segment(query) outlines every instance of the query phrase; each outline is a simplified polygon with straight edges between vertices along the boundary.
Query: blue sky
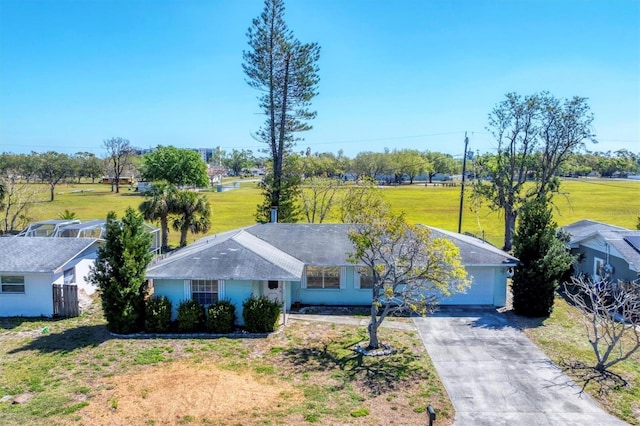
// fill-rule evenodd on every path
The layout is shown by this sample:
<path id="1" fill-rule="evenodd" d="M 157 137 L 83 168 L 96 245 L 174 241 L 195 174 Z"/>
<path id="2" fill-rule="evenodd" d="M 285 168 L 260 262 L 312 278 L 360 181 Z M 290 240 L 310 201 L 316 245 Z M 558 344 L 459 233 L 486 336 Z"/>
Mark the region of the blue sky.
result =
<path id="1" fill-rule="evenodd" d="M 626 149 L 640 153 L 640 3 L 636 0 L 449 0 L 287 0 L 285 19 L 299 40 L 321 45 L 319 96 L 312 102 L 319 115 L 297 148 L 337 153 L 340 148 L 351 158 L 361 151 L 411 148 L 462 155 L 466 130 L 472 151 L 489 152 L 496 146 L 486 129 L 488 112 L 510 91 L 525 95 L 547 90 L 560 99 L 577 95 L 589 98 L 599 143 L 586 148 L 599 151 Z M 52 150 L 71 154 L 86 150 L 103 157 L 102 140 L 115 136 L 127 137 L 134 146 L 145 148 L 162 145 L 260 150 L 266 146 L 250 137 L 261 124 L 255 91 L 247 86 L 241 66 L 243 50 L 247 49 L 246 31 L 263 7 L 262 0 L 0 0 L 0 150 L 15 153 Z"/>

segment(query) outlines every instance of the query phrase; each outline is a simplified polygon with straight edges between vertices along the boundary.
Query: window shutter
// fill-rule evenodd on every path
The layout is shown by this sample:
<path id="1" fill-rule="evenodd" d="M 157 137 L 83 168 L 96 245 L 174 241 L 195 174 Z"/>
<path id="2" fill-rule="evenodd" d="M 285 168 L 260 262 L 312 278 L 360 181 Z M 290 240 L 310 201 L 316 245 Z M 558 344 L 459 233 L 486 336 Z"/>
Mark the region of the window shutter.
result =
<path id="1" fill-rule="evenodd" d="M 301 282 L 301 287 L 302 289 L 306 289 L 307 287 L 307 270 L 306 266 L 304 267 L 303 276 Z"/>
<path id="2" fill-rule="evenodd" d="M 360 289 L 360 277 L 359 268 L 358 266 L 354 266 L 353 269 L 353 276 L 354 288 L 356 289 Z"/>
<path id="3" fill-rule="evenodd" d="M 184 300 L 190 300 L 192 297 L 191 285 L 191 281 L 186 279 L 184 281 Z"/>
<path id="4" fill-rule="evenodd" d="M 340 289 L 346 289 L 346 280 L 348 266 L 342 266 L 340 269 Z"/>
<path id="5" fill-rule="evenodd" d="M 221 300 L 226 298 L 226 292 L 225 281 L 223 280 L 218 280 L 218 300 Z"/>

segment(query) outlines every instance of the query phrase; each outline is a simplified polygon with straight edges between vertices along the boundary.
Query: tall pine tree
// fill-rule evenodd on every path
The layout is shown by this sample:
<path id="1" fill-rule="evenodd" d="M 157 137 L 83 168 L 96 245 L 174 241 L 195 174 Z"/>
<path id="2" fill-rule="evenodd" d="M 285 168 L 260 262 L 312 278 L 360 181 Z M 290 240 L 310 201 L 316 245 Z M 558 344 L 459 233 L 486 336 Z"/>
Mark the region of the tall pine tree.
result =
<path id="1" fill-rule="evenodd" d="M 145 275 L 146 268 L 152 258 L 151 249 L 151 235 L 145 230 L 142 216 L 138 214 L 130 206 L 122 219 L 118 220 L 114 212 L 109 212 L 107 217 L 105 245 L 99 249 L 96 262 L 90 273 L 90 281 L 99 287 L 104 315 L 107 322 L 107 328 L 114 333 L 126 334 L 141 331 L 144 325 L 144 299 L 146 294 Z"/>
<path id="2" fill-rule="evenodd" d="M 316 112 L 310 110 L 311 100 L 317 94 L 319 47 L 316 43 L 302 43 L 296 39 L 284 21 L 285 6 L 283 0 L 265 0 L 264 10 L 253 22 L 247 33 L 250 50 L 243 52 L 243 69 L 247 77 L 247 83 L 261 93 L 258 97 L 260 107 L 266 116 L 266 121 L 254 137 L 268 145 L 266 151 L 271 155 L 272 169 L 262 185 L 265 201 L 258 206 L 257 221 L 266 222 L 270 216 L 270 210 L 273 206 L 278 209 L 278 220 L 282 222 L 292 222 L 297 220 L 298 213 L 291 197 L 297 196 L 299 180 L 291 178 L 291 173 L 286 170 L 285 158 L 297 140 L 295 133 L 310 130 L 308 122 L 316 116 Z"/>
<path id="3" fill-rule="evenodd" d="M 517 314 L 530 317 L 542 317 L 549 316 L 553 309 L 555 291 L 558 287 L 560 278 L 570 267 L 574 257 L 568 252 L 566 241 L 556 233 L 556 224 L 552 219 L 552 214 L 547 198 L 539 197 L 525 204 L 519 214 L 518 228 L 514 236 L 514 255 L 520 260 L 520 264 L 516 267 L 512 281 L 513 303 L 514 310 Z"/>

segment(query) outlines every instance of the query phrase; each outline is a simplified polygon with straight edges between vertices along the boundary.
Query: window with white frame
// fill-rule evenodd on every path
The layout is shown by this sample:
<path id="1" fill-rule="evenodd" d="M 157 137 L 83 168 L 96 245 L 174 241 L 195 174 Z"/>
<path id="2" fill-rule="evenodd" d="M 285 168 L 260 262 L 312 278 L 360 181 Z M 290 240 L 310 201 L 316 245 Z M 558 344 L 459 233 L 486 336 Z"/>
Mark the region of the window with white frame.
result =
<path id="1" fill-rule="evenodd" d="M 76 282 L 75 273 L 75 268 L 66 269 L 63 273 L 64 280 L 64 284 L 72 284 Z"/>
<path id="2" fill-rule="evenodd" d="M 6 275 L 0 277 L 0 293 L 25 293 L 24 276 Z"/>
<path id="3" fill-rule="evenodd" d="M 191 293 L 192 299 L 196 301 L 202 305 L 209 305 L 214 303 L 218 301 L 219 290 L 218 281 L 216 280 L 191 280 Z"/>
<path id="4" fill-rule="evenodd" d="M 340 274 L 340 266 L 306 266 L 306 287 L 310 289 L 339 289 L 341 281 Z"/>
<path id="5" fill-rule="evenodd" d="M 371 268 L 367 266 L 358 266 L 355 270 L 355 288 L 366 289 L 373 289 L 373 272 Z"/>

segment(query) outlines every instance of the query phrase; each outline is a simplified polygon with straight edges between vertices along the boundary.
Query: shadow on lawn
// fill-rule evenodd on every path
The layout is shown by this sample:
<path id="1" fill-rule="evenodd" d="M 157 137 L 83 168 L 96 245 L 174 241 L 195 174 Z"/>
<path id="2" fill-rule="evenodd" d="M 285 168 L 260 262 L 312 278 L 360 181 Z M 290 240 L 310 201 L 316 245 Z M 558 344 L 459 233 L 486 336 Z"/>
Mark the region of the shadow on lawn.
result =
<path id="1" fill-rule="evenodd" d="M 401 388 L 408 382 L 415 383 L 416 381 L 429 379 L 432 375 L 425 369 L 420 367 L 418 361 L 419 357 L 406 348 L 395 351 L 391 355 L 374 357 L 366 356 L 354 352 L 348 355 L 340 356 L 328 347 L 326 343 L 321 347 L 291 348 L 283 353 L 284 358 L 291 363 L 293 367 L 303 372 L 335 370 L 341 371 L 342 388 L 348 382 L 358 382 L 373 395 L 378 395 Z M 352 342 L 341 349 L 352 349 L 359 342 Z M 331 377 L 338 378 L 338 374 Z"/>
<path id="2" fill-rule="evenodd" d="M 581 392 L 585 391 L 587 386 L 591 384 L 593 388 L 598 395 L 606 395 L 612 391 L 616 391 L 630 385 L 623 377 L 613 372 L 607 370 L 599 371 L 592 367 L 579 362 L 568 362 L 561 360 L 558 364 L 564 372 L 571 372 L 575 382 L 581 386 Z"/>
<path id="3" fill-rule="evenodd" d="M 43 353 L 68 353 L 80 348 L 95 347 L 112 338 L 104 325 L 88 325 L 67 329 L 59 333 L 50 333 L 42 334 L 36 337 L 29 343 L 8 352 L 12 354 L 24 351 L 30 351 L 34 350 Z"/>

